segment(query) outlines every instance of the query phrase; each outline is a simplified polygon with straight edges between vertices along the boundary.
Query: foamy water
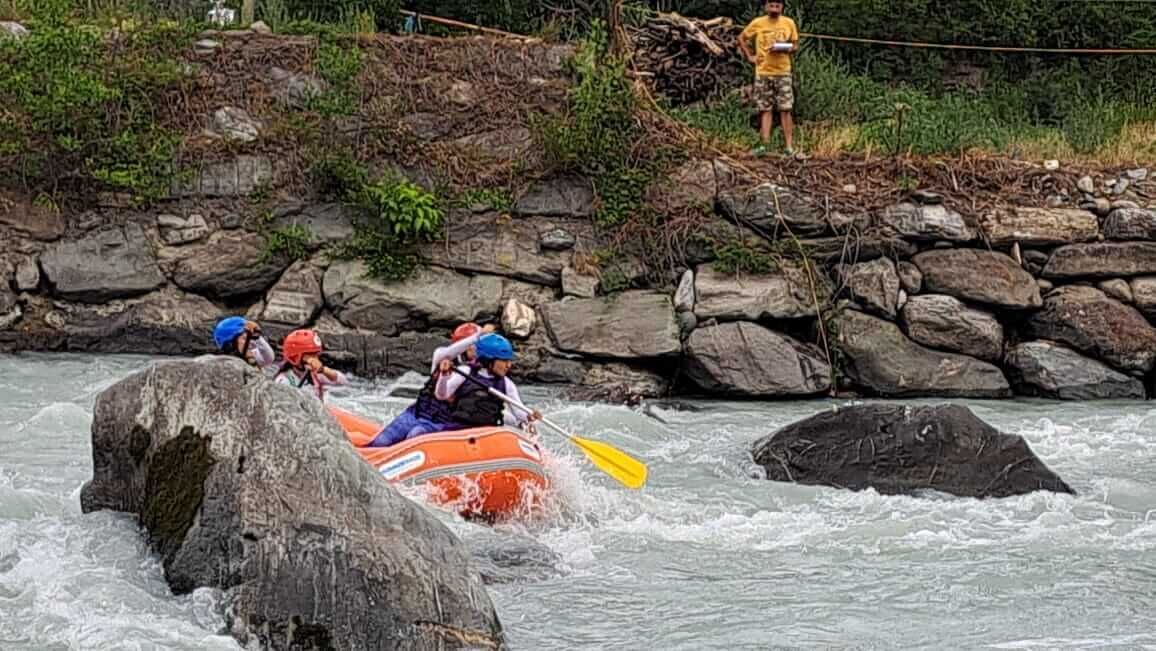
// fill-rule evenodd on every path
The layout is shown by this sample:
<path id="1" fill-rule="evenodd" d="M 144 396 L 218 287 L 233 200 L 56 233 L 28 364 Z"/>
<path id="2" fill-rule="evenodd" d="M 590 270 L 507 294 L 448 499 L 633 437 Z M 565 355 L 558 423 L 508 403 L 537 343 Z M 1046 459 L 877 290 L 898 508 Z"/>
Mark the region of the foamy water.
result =
<path id="1" fill-rule="evenodd" d="M 490 587 L 512 649 L 756 649 L 781 648 L 932 649 L 954 648 L 1041 649 L 1069 648 L 1156 649 L 1156 408 L 1145 402 L 1068 404 L 1034 401 L 969 403 L 982 419 L 1025 437 L 1040 457 L 1081 493 L 1076 497 L 1041 493 L 987 502 L 946 496 L 893 497 L 766 482 L 747 454 L 752 441 L 768 431 L 833 405 L 823 401 L 784 403 L 703 403 L 703 412 L 658 412 L 668 425 L 629 409 L 567 404 L 531 388 L 525 397 L 554 419 L 587 437 L 609 441 L 649 463 L 651 480 L 643 491 L 628 491 L 599 473 L 565 442 L 544 432 L 558 494 L 551 517 L 498 528 L 497 535 L 537 541 L 558 555 L 556 571 Z M 217 595 L 208 590 L 173 598 L 129 517 L 109 513 L 79 514 L 78 488 L 92 474 L 88 430 L 93 399 L 101 389 L 148 362 L 144 358 L 37 355 L 0 358 L 0 649 L 237 649 L 232 639 L 218 634 Z M 384 421 L 406 404 L 380 397 L 387 382 L 362 382 L 333 396 L 344 407 Z M 438 513 L 470 545 L 495 533 Z"/>

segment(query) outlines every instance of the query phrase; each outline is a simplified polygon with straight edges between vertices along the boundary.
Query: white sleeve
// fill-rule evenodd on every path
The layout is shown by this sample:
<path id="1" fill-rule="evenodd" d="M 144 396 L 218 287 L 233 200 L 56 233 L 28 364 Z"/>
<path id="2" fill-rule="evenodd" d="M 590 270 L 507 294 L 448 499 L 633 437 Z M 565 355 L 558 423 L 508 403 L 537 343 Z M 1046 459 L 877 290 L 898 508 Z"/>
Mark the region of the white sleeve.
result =
<path id="1" fill-rule="evenodd" d="M 431 374 L 436 371 L 441 361 L 448 359 L 452 361 L 467 350 L 471 346 L 475 345 L 482 334 L 478 333 L 448 346 L 439 347 L 435 351 L 432 359 L 431 368 Z"/>
<path id="2" fill-rule="evenodd" d="M 348 377 L 343 373 L 335 369 L 328 369 L 333 371 L 337 376 L 335 380 L 329 379 L 325 374 L 321 373 L 316 374 L 317 379 L 320 384 L 328 386 L 343 386 L 348 384 Z"/>
<path id="3" fill-rule="evenodd" d="M 465 378 L 456 373 L 449 373 L 439 376 L 435 392 L 435 397 L 439 400 L 446 401 L 452 398 L 465 381 Z M 470 369 L 463 366 L 458 369 L 468 374 Z"/>
<path id="4" fill-rule="evenodd" d="M 506 408 L 509 413 L 515 419 L 515 424 L 521 425 L 526 423 L 530 413 L 507 403 Z M 507 396 L 520 403 L 522 402 L 517 388 L 514 382 L 507 377 L 505 383 L 505 387 L 507 392 Z"/>
<path id="5" fill-rule="evenodd" d="M 267 340 L 263 336 L 249 341 L 249 349 L 252 354 L 255 361 L 260 368 L 266 368 L 275 364 L 276 360 L 275 354 Z"/>

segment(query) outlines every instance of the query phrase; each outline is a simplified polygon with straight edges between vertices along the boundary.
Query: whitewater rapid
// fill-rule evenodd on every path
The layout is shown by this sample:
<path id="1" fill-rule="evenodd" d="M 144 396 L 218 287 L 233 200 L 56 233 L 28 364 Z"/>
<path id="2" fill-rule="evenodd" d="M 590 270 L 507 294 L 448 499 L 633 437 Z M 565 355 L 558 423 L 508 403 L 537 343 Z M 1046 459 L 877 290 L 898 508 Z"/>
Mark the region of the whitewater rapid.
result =
<path id="1" fill-rule="evenodd" d="M 1010 433 L 1022 434 L 1040 457 L 1080 493 L 1076 497 L 1041 493 L 987 502 L 946 496 L 893 497 L 766 482 L 748 454 L 750 443 L 766 432 L 836 404 L 829 401 L 762 403 L 696 403 L 701 412 L 657 411 L 666 424 L 633 409 L 565 403 L 546 390 L 530 387 L 523 396 L 553 419 L 588 437 L 608 441 L 648 463 L 651 479 L 643 491 L 627 491 L 599 473 L 563 442 L 544 434 L 556 458 L 550 464 L 559 494 L 552 517 L 491 531 L 446 513 L 437 514 L 469 544 L 494 536 L 533 541 L 554 553 L 549 571 L 526 572 L 489 588 L 513 649 L 753 649 L 786 648 L 895 649 L 991 648 L 1004 649 L 1101 648 L 1156 648 L 1156 408 L 1149 403 L 967 402 L 981 418 Z M 224 634 L 213 590 L 173 597 L 130 518 L 112 513 L 79 514 L 78 489 L 92 474 L 89 429 L 93 399 L 101 390 L 150 360 L 133 356 L 29 355 L 0 358 L 0 649 L 238 649 Z M 406 404 L 380 396 L 390 383 L 360 381 L 332 396 L 336 404 L 384 421 Z"/>

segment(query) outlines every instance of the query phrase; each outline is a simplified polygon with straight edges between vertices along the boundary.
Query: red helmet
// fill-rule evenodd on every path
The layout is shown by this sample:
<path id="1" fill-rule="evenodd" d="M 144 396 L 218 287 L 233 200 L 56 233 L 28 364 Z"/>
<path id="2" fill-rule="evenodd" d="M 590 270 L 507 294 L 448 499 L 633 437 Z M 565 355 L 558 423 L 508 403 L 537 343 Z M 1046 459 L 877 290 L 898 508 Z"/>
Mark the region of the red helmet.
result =
<path id="1" fill-rule="evenodd" d="M 473 322 L 468 322 L 460 325 L 451 333 L 451 341 L 455 343 L 472 336 L 480 332 L 481 328 Z"/>
<path id="2" fill-rule="evenodd" d="M 304 355 L 321 353 L 323 349 L 321 338 L 314 330 L 306 329 L 292 331 L 286 336 L 282 344 L 282 349 L 285 360 L 294 366 L 300 366 Z"/>

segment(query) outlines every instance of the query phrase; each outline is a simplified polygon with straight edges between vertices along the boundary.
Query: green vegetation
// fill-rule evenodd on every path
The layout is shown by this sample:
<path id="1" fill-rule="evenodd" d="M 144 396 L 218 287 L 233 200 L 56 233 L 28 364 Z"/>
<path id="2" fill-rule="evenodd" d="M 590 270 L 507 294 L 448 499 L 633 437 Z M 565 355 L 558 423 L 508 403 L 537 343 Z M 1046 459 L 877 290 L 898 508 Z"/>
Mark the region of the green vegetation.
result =
<path id="1" fill-rule="evenodd" d="M 550 161 L 558 168 L 579 173 L 593 181 L 599 200 L 596 220 L 605 227 L 619 225 L 642 207 L 643 192 L 656 175 L 658 152 L 640 150 L 642 131 L 637 121 L 635 96 L 625 72 L 625 61 L 609 52 L 606 33 L 600 24 L 596 24 L 588 38 L 580 44 L 573 63 L 578 82 L 570 92 L 570 106 L 563 114 L 542 119 L 537 126 L 537 135 Z"/>
<path id="2" fill-rule="evenodd" d="M 36 26 L 25 39 L 0 39 L 0 160 L 0 171 L 25 183 L 33 191 L 57 192 L 62 185 L 103 187 L 132 193 L 139 201 L 154 199 L 165 195 L 172 179 L 174 155 L 180 141 L 178 132 L 165 126 L 165 96 L 181 87 L 187 76 L 176 56 L 192 35 L 190 27 L 168 22 L 122 24 L 115 36 L 96 26 L 72 23 L 67 3 L 46 2 L 30 22 Z"/>
<path id="3" fill-rule="evenodd" d="M 311 98 L 309 104 L 309 109 L 315 111 L 325 118 L 331 118 L 350 115 L 356 111 L 358 105 L 359 91 L 357 80 L 362 68 L 362 53 L 357 47 L 325 40 L 318 47 L 314 60 L 315 69 L 319 76 L 328 83 L 328 88 L 322 93 Z"/>
<path id="4" fill-rule="evenodd" d="M 262 0 L 260 4 L 261 16 L 274 28 L 296 22 L 298 31 L 310 23 L 314 25 L 333 25 L 347 32 L 381 31 L 390 32 L 396 31 L 401 24 L 400 0 Z"/>
<path id="5" fill-rule="evenodd" d="M 758 249 L 745 241 L 737 239 L 729 242 L 711 242 L 710 247 L 715 257 L 714 265 L 715 269 L 724 274 L 743 274 L 758 275 L 771 273 L 778 269 L 778 264 L 772 254 Z"/>
<path id="6" fill-rule="evenodd" d="M 276 229 L 267 234 L 265 248 L 261 260 L 263 262 L 272 257 L 281 256 L 294 261 L 305 259 L 309 254 L 309 245 L 313 236 L 307 227 L 297 224 L 294 224 Z"/>
<path id="7" fill-rule="evenodd" d="M 508 214 L 513 208 L 514 198 L 508 189 L 473 189 L 460 193 L 454 202 L 454 206 L 467 209 L 473 206 L 485 206 L 489 209 Z"/>
<path id="8" fill-rule="evenodd" d="M 336 257 L 363 260 L 372 276 L 385 280 L 403 280 L 414 271 L 419 261 L 417 246 L 435 238 L 443 226 L 444 213 L 436 197 L 413 184 L 398 178 L 386 177 L 364 185 L 349 197 L 363 212 L 363 217 L 355 226 L 355 234 L 352 239 L 337 246 L 333 252 Z"/>

